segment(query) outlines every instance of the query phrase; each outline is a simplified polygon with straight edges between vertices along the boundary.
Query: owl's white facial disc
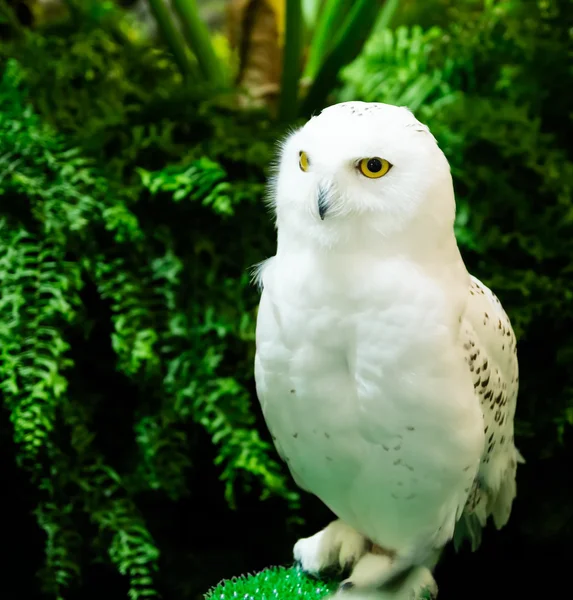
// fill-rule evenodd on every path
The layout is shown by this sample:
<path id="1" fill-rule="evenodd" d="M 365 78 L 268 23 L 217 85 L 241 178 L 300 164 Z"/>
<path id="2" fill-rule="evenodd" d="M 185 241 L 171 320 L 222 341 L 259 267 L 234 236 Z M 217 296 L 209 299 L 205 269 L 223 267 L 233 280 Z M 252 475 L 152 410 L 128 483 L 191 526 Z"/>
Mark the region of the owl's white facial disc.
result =
<path id="1" fill-rule="evenodd" d="M 272 201 L 275 206 L 279 230 L 286 229 L 299 236 L 309 236 L 328 246 L 363 235 L 367 231 L 384 236 L 405 232 L 410 227 L 418 233 L 424 223 L 430 228 L 453 227 L 455 209 L 451 176 L 448 162 L 427 127 L 419 122 L 408 109 L 380 103 L 349 102 L 330 106 L 289 136 L 282 146 L 278 171 L 272 183 Z"/>

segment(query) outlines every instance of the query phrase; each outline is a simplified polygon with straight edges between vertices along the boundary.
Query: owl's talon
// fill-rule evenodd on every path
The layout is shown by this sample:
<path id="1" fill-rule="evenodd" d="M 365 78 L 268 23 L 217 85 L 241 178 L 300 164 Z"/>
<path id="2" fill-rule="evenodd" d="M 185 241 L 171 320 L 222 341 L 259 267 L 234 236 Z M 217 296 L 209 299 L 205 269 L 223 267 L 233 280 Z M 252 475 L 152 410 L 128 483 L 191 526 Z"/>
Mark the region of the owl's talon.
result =
<path id="1" fill-rule="evenodd" d="M 421 600 L 437 600 L 438 594 L 438 588 L 434 579 L 431 583 L 425 586 L 418 592 L 417 597 Z"/>
<path id="2" fill-rule="evenodd" d="M 363 555 L 355 565 L 349 578 L 347 583 L 351 583 L 353 587 L 366 590 L 374 590 L 385 584 L 392 571 L 392 560 L 389 555 L 375 554 L 368 552 Z"/>
<path id="3" fill-rule="evenodd" d="M 359 600 L 436 600 L 438 595 L 437 585 L 430 570 L 425 567 L 415 567 L 400 583 L 393 581 L 381 586 L 376 586 L 376 579 L 380 580 L 390 575 L 391 571 L 386 570 L 385 572 L 375 568 L 375 562 L 371 560 L 363 562 L 361 568 L 362 572 L 357 578 L 354 572 L 349 579 L 341 583 L 333 599 L 342 600 L 354 599 Z M 370 561 L 368 570 L 363 566 Z M 368 571 L 369 578 L 365 577 Z"/>
<path id="4" fill-rule="evenodd" d="M 426 587 L 421 591 L 420 595 L 420 599 L 423 600 L 437 600 L 437 589 L 432 589 L 428 587 Z"/>
<path id="5" fill-rule="evenodd" d="M 325 528 L 311 537 L 298 540 L 293 551 L 295 561 L 299 562 L 303 571 L 310 575 L 317 577 L 326 575 L 339 576 L 350 571 L 366 552 L 368 547 L 368 542 L 366 538 L 340 520 L 335 520 Z"/>
<path id="6" fill-rule="evenodd" d="M 345 581 L 340 584 L 339 589 L 341 591 L 349 590 L 355 587 L 354 583 L 351 581 Z"/>
<path id="7" fill-rule="evenodd" d="M 397 588 L 392 590 L 390 594 L 392 600 L 436 600 L 438 596 L 438 587 L 430 569 L 424 566 L 420 566 L 413 569 L 399 585 Z M 391 591 L 384 588 L 381 589 L 385 591 Z"/>

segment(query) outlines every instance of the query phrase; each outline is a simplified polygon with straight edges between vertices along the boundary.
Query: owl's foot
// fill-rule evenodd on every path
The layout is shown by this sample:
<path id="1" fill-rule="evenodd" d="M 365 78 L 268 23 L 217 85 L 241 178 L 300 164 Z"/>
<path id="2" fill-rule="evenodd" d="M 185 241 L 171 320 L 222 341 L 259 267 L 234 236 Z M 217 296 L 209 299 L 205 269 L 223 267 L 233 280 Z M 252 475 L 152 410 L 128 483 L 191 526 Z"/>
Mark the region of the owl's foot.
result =
<path id="1" fill-rule="evenodd" d="M 387 579 L 391 576 L 391 569 L 386 561 L 382 560 L 380 556 L 367 554 L 357 563 L 350 577 L 341 584 L 336 598 L 347 600 L 436 600 L 438 593 L 438 587 L 430 570 L 424 566 L 415 567 L 403 578 L 390 584 Z"/>
<path id="2" fill-rule="evenodd" d="M 294 559 L 300 564 L 303 571 L 314 576 L 319 576 L 333 571 L 338 573 L 352 569 L 367 551 L 371 544 L 365 537 L 340 520 L 335 520 L 322 530 L 309 538 L 300 539 L 294 546 Z"/>
<path id="3" fill-rule="evenodd" d="M 378 553 L 368 552 L 361 557 L 355 565 L 349 577 L 341 583 L 340 590 L 361 589 L 376 589 L 382 586 L 392 576 L 393 562 L 393 557 L 387 553 Z"/>

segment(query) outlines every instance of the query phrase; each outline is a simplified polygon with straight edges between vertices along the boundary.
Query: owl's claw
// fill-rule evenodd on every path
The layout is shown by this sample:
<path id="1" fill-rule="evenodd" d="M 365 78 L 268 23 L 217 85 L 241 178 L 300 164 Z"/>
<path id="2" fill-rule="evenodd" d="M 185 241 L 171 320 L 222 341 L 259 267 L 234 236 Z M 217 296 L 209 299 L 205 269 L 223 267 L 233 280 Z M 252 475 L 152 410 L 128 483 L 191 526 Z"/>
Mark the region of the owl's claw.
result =
<path id="1" fill-rule="evenodd" d="M 367 551 L 369 543 L 366 538 L 340 520 L 335 520 L 324 529 L 309 538 L 300 539 L 294 546 L 294 559 L 307 574 L 317 577 L 332 574 L 339 575 L 346 571 L 350 571 L 354 566 Z"/>
<path id="2" fill-rule="evenodd" d="M 390 556 L 381 554 L 375 554 L 368 552 L 361 557 L 355 565 L 348 579 L 344 581 L 341 587 L 346 586 L 344 589 L 348 589 L 355 588 L 365 590 L 374 590 L 378 588 L 386 582 L 392 570 L 392 560 Z"/>
<path id="3" fill-rule="evenodd" d="M 363 559 L 357 566 L 348 580 L 344 581 L 339 588 L 338 594 L 334 597 L 346 600 L 436 600 L 438 595 L 437 585 L 430 570 L 425 567 L 415 567 L 398 586 L 388 585 L 380 587 L 374 587 L 376 578 L 381 579 L 388 575 L 388 571 L 375 570 L 375 561 L 367 561 Z M 364 566 L 370 562 L 368 571 Z M 355 577 L 357 569 L 359 577 Z"/>
<path id="4" fill-rule="evenodd" d="M 408 598 L 412 600 L 436 600 L 438 595 L 438 586 L 430 570 L 425 567 L 417 567 L 407 578 L 403 585 L 405 592 L 409 594 Z"/>

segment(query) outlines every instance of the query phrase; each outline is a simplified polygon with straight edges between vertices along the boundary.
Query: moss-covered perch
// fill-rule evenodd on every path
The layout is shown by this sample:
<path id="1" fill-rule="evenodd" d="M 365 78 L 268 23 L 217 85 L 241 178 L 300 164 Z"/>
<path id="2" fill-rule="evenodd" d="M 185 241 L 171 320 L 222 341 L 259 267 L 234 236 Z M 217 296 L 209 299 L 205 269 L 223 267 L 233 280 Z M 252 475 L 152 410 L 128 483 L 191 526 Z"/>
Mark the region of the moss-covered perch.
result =
<path id="1" fill-rule="evenodd" d="M 223 581 L 213 588 L 204 596 L 205 600 L 302 600 L 320 600 L 332 595 L 337 589 L 340 582 L 332 578 L 316 579 L 307 575 L 298 567 L 270 567 L 256 574 L 237 577 Z M 431 598 L 430 592 L 423 591 L 419 600 L 427 600 Z"/>
<path id="2" fill-rule="evenodd" d="M 209 591 L 205 596 L 205 600 L 229 600 L 233 599 L 250 600 L 280 600 L 292 598 L 303 600 L 319 600 L 337 589 L 339 582 L 334 580 L 318 580 L 305 575 L 299 567 L 271 567 L 256 574 L 243 576 L 223 581 Z"/>

